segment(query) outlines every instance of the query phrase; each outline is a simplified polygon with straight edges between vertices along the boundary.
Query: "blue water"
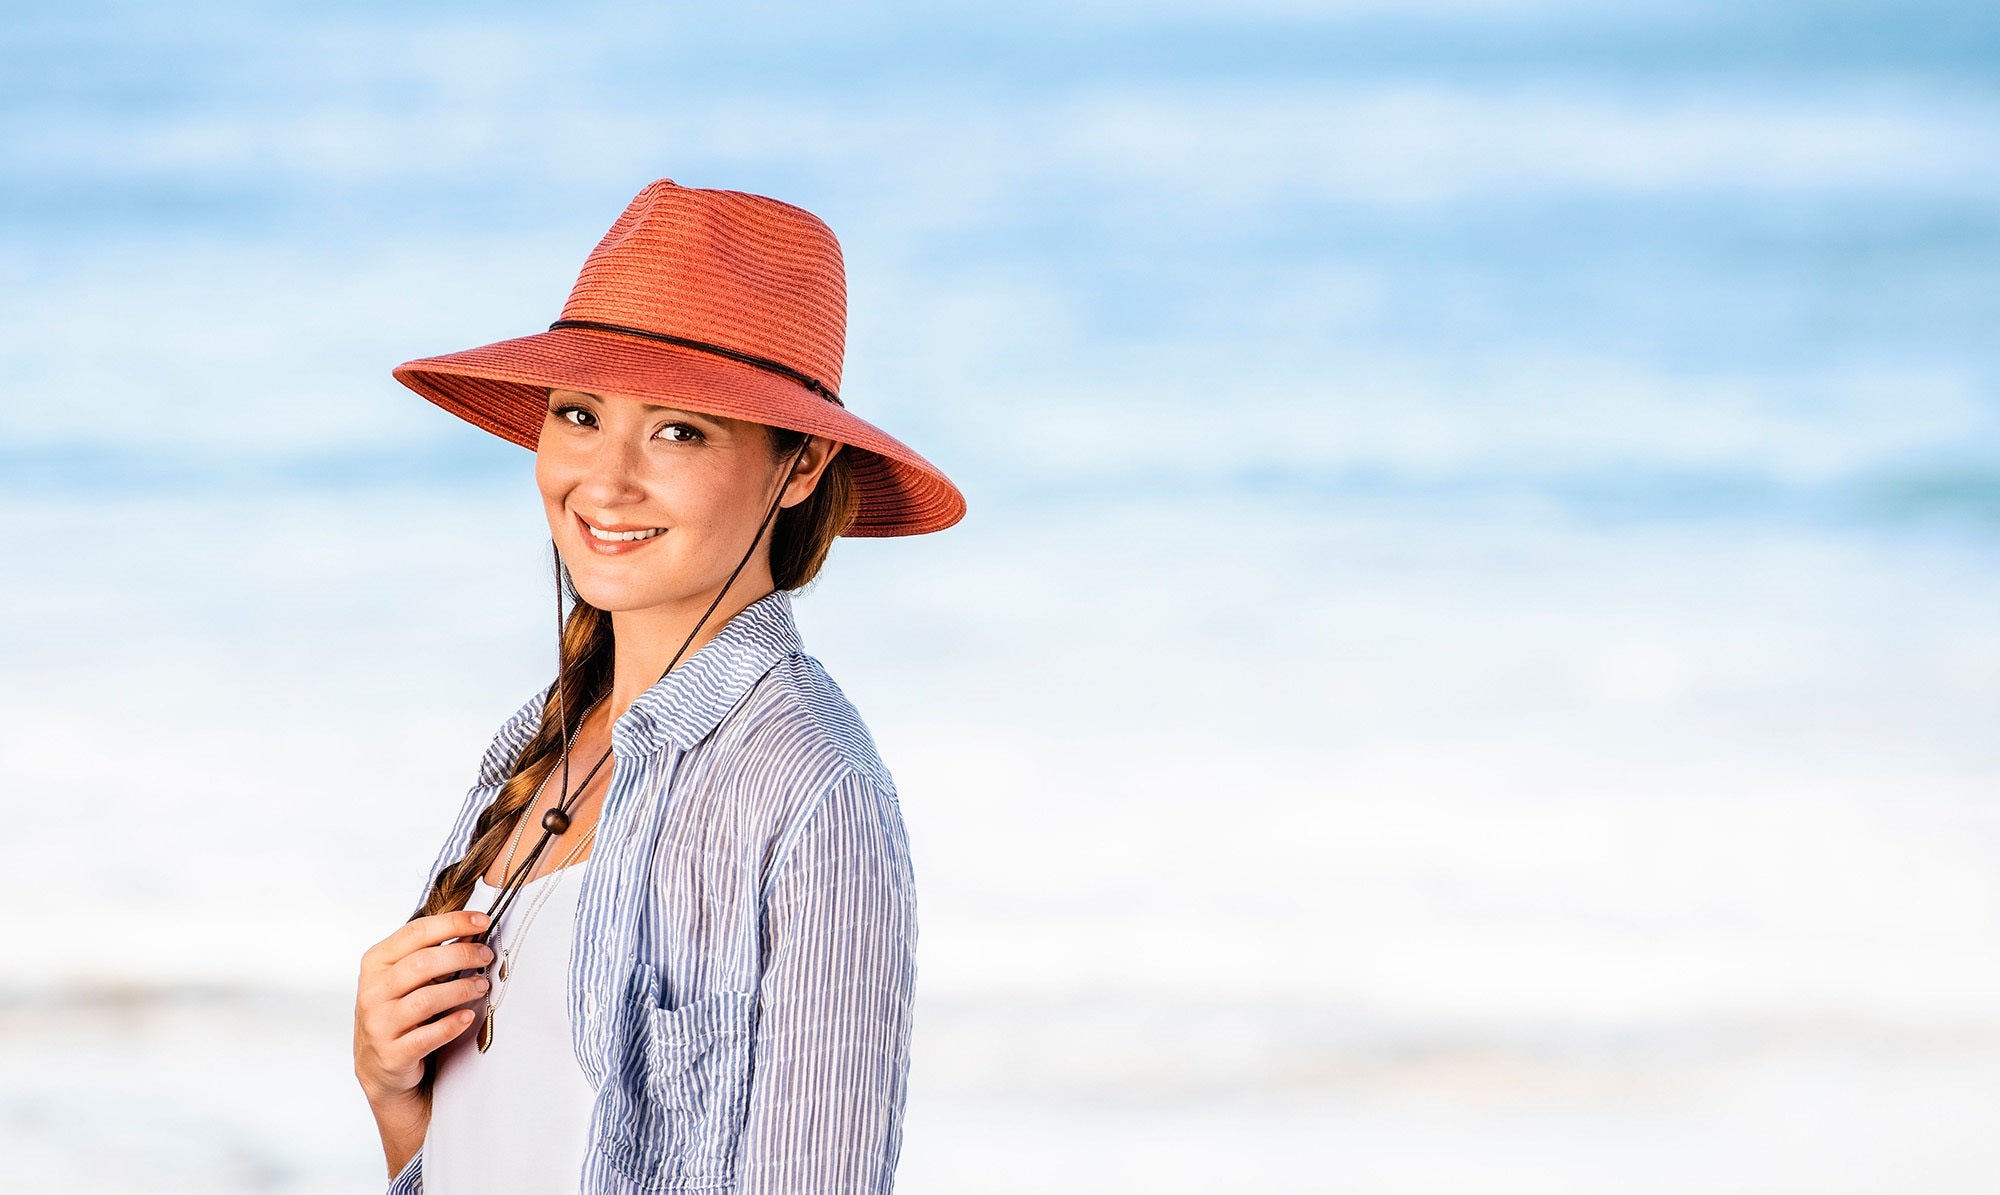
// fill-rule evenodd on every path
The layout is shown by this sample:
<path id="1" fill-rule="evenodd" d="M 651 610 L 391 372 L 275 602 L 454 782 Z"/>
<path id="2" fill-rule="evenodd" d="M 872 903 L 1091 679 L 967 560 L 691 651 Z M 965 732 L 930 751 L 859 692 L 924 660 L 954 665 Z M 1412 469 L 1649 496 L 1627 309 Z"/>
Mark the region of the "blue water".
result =
<path id="1" fill-rule="evenodd" d="M 397 360 L 535 330 L 555 315 L 581 257 L 631 193 L 653 177 L 772 193 L 820 211 L 845 239 L 853 304 L 848 375 L 857 405 L 983 491 L 1026 503 L 1108 487 L 1425 496 L 1532 491 L 1592 515 L 1915 517 L 1992 527 L 2000 459 L 2000 18 L 1989 5 L 1574 6 L 1057 6 L 863 12 L 801 6 L 667 13 L 652 6 L 176 6 L 82 6 L 14 16 L 0 54 L 1 356 L 15 389 L 0 424 L 0 474 L 10 486 L 372 485 L 387 472 L 451 478 L 507 464 L 467 429 L 409 410 L 386 372 Z M 336 416 L 319 426 L 287 396 L 309 393 Z M 1102 436 L 1102 455 L 1036 445 Z"/>

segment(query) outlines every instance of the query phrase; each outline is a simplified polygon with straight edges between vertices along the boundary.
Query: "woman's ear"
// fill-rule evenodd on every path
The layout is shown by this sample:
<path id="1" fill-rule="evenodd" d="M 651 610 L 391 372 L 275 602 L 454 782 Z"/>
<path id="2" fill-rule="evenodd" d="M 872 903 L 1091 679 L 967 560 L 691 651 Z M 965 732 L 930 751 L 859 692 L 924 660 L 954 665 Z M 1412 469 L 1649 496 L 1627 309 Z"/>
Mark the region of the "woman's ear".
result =
<path id="1" fill-rule="evenodd" d="M 845 445 L 819 436 L 811 436 L 805 444 L 803 453 L 781 503 L 783 508 L 790 508 L 804 501 L 812 495 L 827 465 Z"/>

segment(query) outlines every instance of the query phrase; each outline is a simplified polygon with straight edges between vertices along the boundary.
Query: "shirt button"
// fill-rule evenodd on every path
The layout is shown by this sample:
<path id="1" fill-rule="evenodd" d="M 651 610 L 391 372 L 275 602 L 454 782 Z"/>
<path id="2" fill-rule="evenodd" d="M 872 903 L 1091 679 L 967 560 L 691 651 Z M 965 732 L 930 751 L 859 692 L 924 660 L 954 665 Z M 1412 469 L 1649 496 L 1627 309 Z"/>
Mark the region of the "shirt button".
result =
<path id="1" fill-rule="evenodd" d="M 584 1000 L 586 1011 L 594 1015 L 598 1010 L 599 1004 L 597 996 L 595 992 L 587 992 Z"/>

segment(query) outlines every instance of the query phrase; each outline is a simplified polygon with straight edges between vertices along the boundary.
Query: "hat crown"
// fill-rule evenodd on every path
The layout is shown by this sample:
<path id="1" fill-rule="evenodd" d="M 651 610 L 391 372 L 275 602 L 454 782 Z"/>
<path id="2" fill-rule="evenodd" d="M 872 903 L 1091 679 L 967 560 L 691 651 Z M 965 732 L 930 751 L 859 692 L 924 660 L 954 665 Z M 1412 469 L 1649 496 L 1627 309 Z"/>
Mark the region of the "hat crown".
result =
<path id="1" fill-rule="evenodd" d="M 704 342 L 778 361 L 839 391 L 844 355 L 846 303 L 844 264 L 838 240 L 826 224 L 806 210 L 765 196 L 730 190 L 683 187 L 664 177 L 649 184 L 635 196 L 588 256 L 562 309 L 561 318 L 595 320 Z"/>

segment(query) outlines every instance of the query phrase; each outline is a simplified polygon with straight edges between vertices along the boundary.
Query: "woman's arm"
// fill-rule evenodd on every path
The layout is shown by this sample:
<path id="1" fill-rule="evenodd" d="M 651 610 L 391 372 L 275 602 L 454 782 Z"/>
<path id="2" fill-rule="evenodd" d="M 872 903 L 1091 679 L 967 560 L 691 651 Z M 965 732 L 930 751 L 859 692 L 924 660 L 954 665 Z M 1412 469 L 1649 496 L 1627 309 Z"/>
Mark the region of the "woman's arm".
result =
<path id="1" fill-rule="evenodd" d="M 371 1098 L 370 1106 L 375 1118 L 388 1167 L 388 1175 L 392 1180 L 399 1176 L 423 1144 L 426 1137 L 431 1113 L 431 1104 L 428 1094 L 411 1094 L 379 1101 Z"/>
<path id="2" fill-rule="evenodd" d="M 765 966 L 761 977 L 749 1107 L 737 1153 L 738 1190 L 745 1195 L 850 1195 L 891 1192 L 901 1143 L 908 1065 L 917 931 L 913 879 L 901 811 L 894 792 L 857 773 L 838 780 L 813 812 L 769 883 L 763 932 Z"/>

